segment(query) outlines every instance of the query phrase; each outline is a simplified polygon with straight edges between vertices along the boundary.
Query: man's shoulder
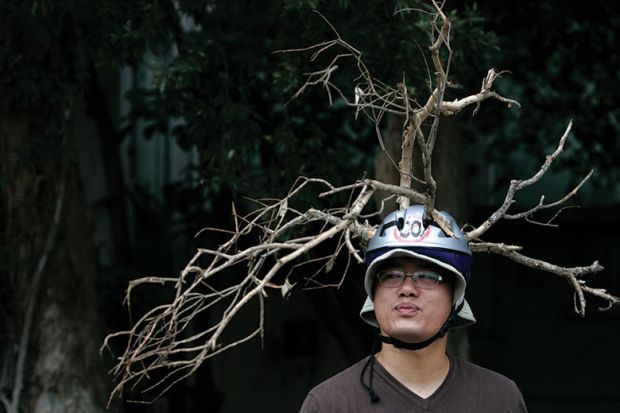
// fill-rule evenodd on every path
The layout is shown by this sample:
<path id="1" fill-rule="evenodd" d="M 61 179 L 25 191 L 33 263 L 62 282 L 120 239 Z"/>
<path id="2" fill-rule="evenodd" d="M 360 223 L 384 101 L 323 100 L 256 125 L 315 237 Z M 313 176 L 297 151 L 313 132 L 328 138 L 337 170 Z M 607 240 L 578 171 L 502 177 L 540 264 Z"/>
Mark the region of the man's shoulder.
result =
<path id="1" fill-rule="evenodd" d="M 465 378 L 488 384 L 493 383 L 498 385 L 502 385 L 510 387 L 517 387 L 513 380 L 497 372 L 481 366 L 472 362 L 463 359 L 453 358 L 458 367 L 457 367 L 460 372 Z"/>
<path id="2" fill-rule="evenodd" d="M 320 383 L 312 389 L 311 393 L 322 392 L 329 388 L 331 392 L 335 388 L 344 387 L 342 386 L 348 387 L 352 383 L 359 383 L 361 371 L 362 371 L 368 359 L 366 358 L 359 361 L 329 378 Z"/>
<path id="3" fill-rule="evenodd" d="M 506 377 L 497 372 L 488 368 L 482 366 L 471 361 L 455 357 L 453 357 L 450 359 L 454 361 L 464 370 L 471 374 L 475 374 L 483 376 L 498 377 L 496 376 Z"/>
<path id="4" fill-rule="evenodd" d="M 350 411 L 362 411 L 356 407 L 363 395 L 361 394 L 360 375 L 367 361 L 367 358 L 356 363 L 315 386 L 308 394 L 301 408 L 301 413 L 311 413 L 329 411 L 349 412 Z"/>
<path id="5" fill-rule="evenodd" d="M 527 411 L 521 392 L 515 382 L 509 378 L 497 372 L 465 360 L 453 358 L 455 369 L 450 385 L 450 390 L 447 395 L 448 403 L 460 406 L 460 411 L 493 412 L 503 412 L 526 413 Z"/>

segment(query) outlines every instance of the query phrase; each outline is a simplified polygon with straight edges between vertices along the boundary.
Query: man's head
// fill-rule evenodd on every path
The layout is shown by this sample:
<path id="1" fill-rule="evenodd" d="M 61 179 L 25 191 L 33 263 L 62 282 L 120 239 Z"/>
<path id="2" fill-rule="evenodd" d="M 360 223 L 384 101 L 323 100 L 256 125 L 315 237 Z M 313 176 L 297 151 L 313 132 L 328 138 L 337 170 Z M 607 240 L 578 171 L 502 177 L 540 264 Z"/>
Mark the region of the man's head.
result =
<path id="1" fill-rule="evenodd" d="M 380 316 L 375 314 L 374 307 L 384 305 L 385 291 L 391 291 L 392 295 L 399 293 L 415 297 L 411 294 L 420 293 L 413 283 L 410 276 L 398 289 L 387 290 L 380 285 L 378 278 L 380 271 L 395 264 L 415 268 L 432 267 L 436 273 L 447 280 L 451 278 L 453 283 L 438 282 L 437 289 L 422 291 L 422 295 L 433 295 L 439 291 L 450 291 L 448 314 L 443 321 L 452 319 L 437 329 L 442 336 L 448 328 L 473 324 L 475 320 L 464 298 L 466 285 L 469 278 L 471 263 L 471 252 L 468 244 L 455 219 L 446 212 L 440 213 L 450 224 L 454 237 L 450 237 L 434 222 L 424 227 L 423 219 L 424 209 L 418 205 L 388 215 L 377 229 L 375 236 L 371 239 L 366 254 L 367 268 L 365 278 L 365 288 L 369 298 L 362 309 L 361 316 L 369 324 L 379 327 L 382 321 Z M 376 298 L 382 298 L 380 303 Z"/>

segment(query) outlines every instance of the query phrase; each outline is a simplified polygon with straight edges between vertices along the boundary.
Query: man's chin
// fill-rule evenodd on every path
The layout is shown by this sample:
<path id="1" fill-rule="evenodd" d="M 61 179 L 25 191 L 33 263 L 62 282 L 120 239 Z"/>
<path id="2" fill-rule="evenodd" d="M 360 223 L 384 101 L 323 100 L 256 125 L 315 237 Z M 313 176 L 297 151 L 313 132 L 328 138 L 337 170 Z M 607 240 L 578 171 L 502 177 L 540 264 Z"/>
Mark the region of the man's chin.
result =
<path id="1" fill-rule="evenodd" d="M 386 334 L 394 338 L 407 343 L 417 343 L 422 342 L 432 337 L 434 335 L 429 333 L 418 328 L 413 328 L 410 326 L 405 326 L 407 327 L 395 328 L 387 332 Z"/>

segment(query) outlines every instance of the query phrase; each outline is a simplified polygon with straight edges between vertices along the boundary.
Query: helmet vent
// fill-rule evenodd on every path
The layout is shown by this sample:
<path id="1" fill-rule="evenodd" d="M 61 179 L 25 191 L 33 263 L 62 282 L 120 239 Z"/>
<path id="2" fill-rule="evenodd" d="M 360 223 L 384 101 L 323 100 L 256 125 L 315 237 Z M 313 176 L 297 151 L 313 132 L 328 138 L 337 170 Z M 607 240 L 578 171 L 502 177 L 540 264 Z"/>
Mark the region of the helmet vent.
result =
<path id="1" fill-rule="evenodd" d="M 404 227 L 405 221 L 404 217 L 399 217 L 396 224 L 399 231 L 402 231 Z"/>

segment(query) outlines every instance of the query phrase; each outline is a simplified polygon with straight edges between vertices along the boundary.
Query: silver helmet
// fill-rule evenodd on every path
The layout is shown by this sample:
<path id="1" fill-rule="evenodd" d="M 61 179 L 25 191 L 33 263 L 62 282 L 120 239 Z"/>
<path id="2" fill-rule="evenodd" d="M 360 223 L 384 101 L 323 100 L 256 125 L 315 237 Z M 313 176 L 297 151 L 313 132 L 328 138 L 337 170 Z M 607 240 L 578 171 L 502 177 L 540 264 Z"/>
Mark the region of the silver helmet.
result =
<path id="1" fill-rule="evenodd" d="M 476 323 L 469 304 L 465 301 L 465 289 L 470 276 L 472 257 L 468 242 L 455 219 L 446 212 L 440 212 L 450 225 L 454 236 L 448 236 L 434 221 L 424 227 L 424 207 L 420 205 L 414 205 L 402 210 L 393 212 L 385 217 L 370 242 L 366 251 L 366 262 L 367 266 L 364 285 L 368 296 L 360 313 L 362 319 L 373 326 L 378 327 L 372 300 L 377 271 L 383 262 L 389 259 L 405 257 L 415 258 L 432 263 L 448 270 L 455 276 L 455 282 L 453 298 L 453 309 L 459 309 L 450 328 L 460 327 Z"/>

